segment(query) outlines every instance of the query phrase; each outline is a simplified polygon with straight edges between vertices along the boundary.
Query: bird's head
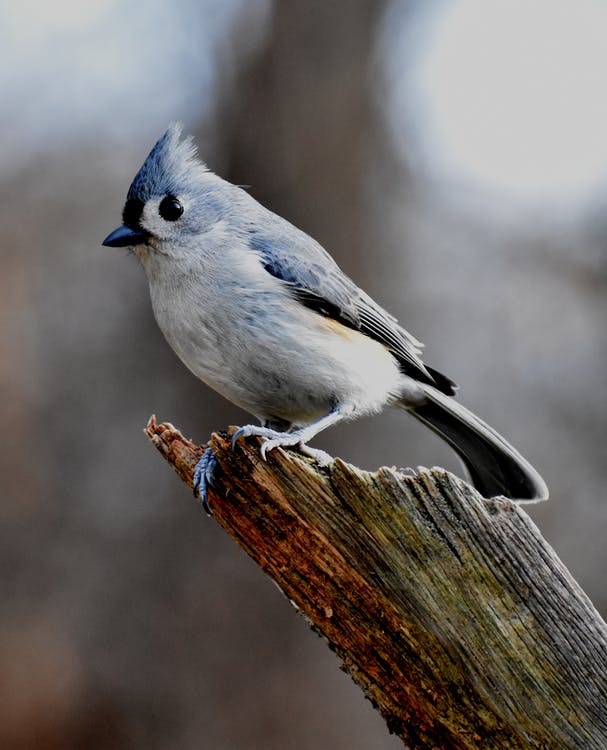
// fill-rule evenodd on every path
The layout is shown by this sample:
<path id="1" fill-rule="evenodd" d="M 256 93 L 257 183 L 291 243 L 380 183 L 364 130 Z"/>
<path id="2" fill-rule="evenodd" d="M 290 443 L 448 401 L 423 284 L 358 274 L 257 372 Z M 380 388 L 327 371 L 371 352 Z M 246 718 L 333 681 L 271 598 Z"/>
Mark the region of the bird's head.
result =
<path id="1" fill-rule="evenodd" d="M 156 250 L 171 255 L 219 219 L 222 211 L 218 193 L 222 181 L 211 172 L 197 156 L 191 136 L 181 139 L 182 126 L 175 122 L 166 131 L 152 149 L 130 186 L 122 215 L 123 224 L 107 236 L 102 245 L 114 247 L 132 247 L 138 250 Z"/>

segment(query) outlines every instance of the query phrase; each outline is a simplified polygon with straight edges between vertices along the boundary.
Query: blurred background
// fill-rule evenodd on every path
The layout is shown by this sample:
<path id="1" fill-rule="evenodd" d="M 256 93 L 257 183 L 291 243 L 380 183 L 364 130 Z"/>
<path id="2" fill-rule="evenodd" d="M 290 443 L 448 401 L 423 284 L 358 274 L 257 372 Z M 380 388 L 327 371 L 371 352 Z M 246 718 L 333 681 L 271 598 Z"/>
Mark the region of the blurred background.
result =
<path id="1" fill-rule="evenodd" d="M 3 434 L 0 545 L 0 746 L 13 749 L 222 749 L 395 748 L 400 746 L 327 649 L 269 581 L 198 506 L 140 432 L 152 412 L 201 443 L 215 430 L 248 418 L 195 380 L 170 351 L 153 321 L 145 277 L 134 256 L 99 245 L 118 224 L 127 186 L 155 141 L 171 120 L 183 120 L 209 166 L 318 239 L 350 275 L 426 343 L 426 360 L 461 384 L 460 398 L 509 438 L 541 470 L 551 490 L 551 501 L 527 510 L 600 611 L 607 612 L 606 539 L 607 191 L 607 5 L 599 0 L 358 0 L 354 2 L 239 0 L 39 2 L 0 3 L 0 216 L 2 221 L 0 291 L 0 403 Z M 324 432 L 314 443 L 368 469 L 385 464 L 459 467 L 450 451 L 427 430 L 399 412 Z"/>

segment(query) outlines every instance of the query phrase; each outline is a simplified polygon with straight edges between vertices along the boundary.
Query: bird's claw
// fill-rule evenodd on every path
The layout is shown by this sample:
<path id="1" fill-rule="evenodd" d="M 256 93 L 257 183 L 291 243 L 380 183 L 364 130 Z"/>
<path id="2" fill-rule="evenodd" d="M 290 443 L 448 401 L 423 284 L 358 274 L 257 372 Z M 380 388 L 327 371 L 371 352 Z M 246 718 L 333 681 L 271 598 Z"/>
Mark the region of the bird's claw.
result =
<path id="1" fill-rule="evenodd" d="M 278 438 L 271 439 L 267 438 L 262 444 L 260 448 L 260 454 L 263 460 L 267 462 L 267 452 L 278 447 L 288 447 L 297 445 L 300 443 L 300 439 L 295 435 L 286 434 Z"/>
<path id="2" fill-rule="evenodd" d="M 193 486 L 194 496 L 199 498 L 203 508 L 208 516 L 212 515 L 208 502 L 208 498 L 207 487 L 213 487 L 213 474 L 217 461 L 211 448 L 209 446 L 205 451 L 195 467 L 193 481 Z"/>
<path id="3" fill-rule="evenodd" d="M 285 434 L 269 428 L 253 425 L 246 425 L 236 430 L 232 437 L 231 444 L 233 450 L 237 442 L 240 438 L 245 438 L 253 436 L 257 436 L 269 439 L 273 439 L 282 438 Z"/>
<path id="4" fill-rule="evenodd" d="M 306 443 L 299 443 L 298 449 L 302 454 L 311 458 L 317 462 L 320 467 L 326 467 L 335 460 L 329 453 L 320 449 L 311 448 Z"/>
<path id="5" fill-rule="evenodd" d="M 300 432 L 296 431 L 292 433 L 281 432 L 265 427 L 253 425 L 246 425 L 236 430 L 232 437 L 232 449 L 240 438 L 245 438 L 253 436 L 261 437 L 265 439 L 260 448 L 260 455 L 263 460 L 267 462 L 267 453 L 277 447 L 287 447 L 296 446 L 301 453 L 314 459 L 322 466 L 328 465 L 334 459 L 329 454 L 321 450 L 310 448 L 305 443 Z"/>

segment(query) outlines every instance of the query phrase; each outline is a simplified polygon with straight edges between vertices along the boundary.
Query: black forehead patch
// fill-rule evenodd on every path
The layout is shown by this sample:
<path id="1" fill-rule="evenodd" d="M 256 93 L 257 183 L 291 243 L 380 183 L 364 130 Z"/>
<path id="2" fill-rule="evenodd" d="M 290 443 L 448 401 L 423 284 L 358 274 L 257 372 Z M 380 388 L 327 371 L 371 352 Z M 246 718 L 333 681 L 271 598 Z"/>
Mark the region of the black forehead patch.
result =
<path id="1" fill-rule="evenodd" d="M 123 209 L 122 217 L 124 225 L 132 229 L 139 229 L 141 216 L 144 206 L 143 201 L 137 198 L 128 198 Z"/>

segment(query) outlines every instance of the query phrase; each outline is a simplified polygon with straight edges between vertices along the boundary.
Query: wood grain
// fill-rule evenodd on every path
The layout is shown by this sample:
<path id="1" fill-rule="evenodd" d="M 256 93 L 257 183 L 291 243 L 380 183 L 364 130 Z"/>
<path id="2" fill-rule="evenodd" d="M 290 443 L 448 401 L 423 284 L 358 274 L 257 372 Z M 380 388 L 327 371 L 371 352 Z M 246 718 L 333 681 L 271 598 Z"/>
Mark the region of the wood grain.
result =
<path id="1" fill-rule="evenodd" d="M 291 451 L 273 450 L 265 463 L 259 456 L 259 440 L 240 441 L 232 451 L 229 435 L 213 434 L 210 442 L 218 462 L 208 500 L 215 519 L 273 579 L 342 660 L 344 667 L 408 747 L 425 749 L 527 748 L 604 750 L 607 746 L 607 627 L 596 610 L 521 507 L 506 500 L 481 498 L 475 490 L 447 472 L 436 469 L 408 477 L 386 467 L 370 474 L 337 459 L 324 470 Z M 193 468 L 204 449 L 188 441 L 170 424 L 157 424 L 153 417 L 145 432 L 183 480 L 191 486 Z"/>

